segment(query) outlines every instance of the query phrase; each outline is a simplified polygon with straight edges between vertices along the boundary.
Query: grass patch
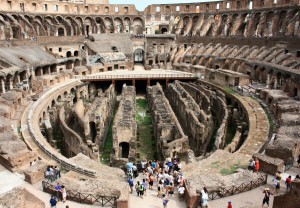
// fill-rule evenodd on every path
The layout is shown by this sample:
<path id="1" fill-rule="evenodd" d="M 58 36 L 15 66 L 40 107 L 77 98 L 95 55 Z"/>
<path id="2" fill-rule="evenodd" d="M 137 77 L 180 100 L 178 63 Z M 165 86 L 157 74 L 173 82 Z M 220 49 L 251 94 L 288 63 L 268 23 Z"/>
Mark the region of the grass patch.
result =
<path id="1" fill-rule="evenodd" d="M 137 148 L 137 154 L 138 152 L 140 156 L 141 157 L 136 159 L 144 159 L 151 160 L 155 159 L 154 156 L 154 151 L 155 143 L 153 135 L 152 119 L 150 114 L 149 111 L 149 107 L 146 99 L 137 99 L 136 102 L 136 114 L 137 126 L 138 126 L 137 130 L 137 134 L 138 140 L 140 145 Z"/>
<path id="2" fill-rule="evenodd" d="M 114 117 L 117 111 L 119 104 L 119 102 L 118 101 L 115 105 L 113 113 L 112 118 L 109 125 L 107 134 L 103 149 L 102 156 L 101 155 L 101 160 L 103 164 L 109 165 L 110 161 L 110 156 L 113 146 L 113 131 L 112 133 L 113 123 Z"/>
<path id="3" fill-rule="evenodd" d="M 211 168 L 218 168 L 220 166 L 220 162 L 218 161 L 211 163 Z"/>
<path id="4" fill-rule="evenodd" d="M 237 93 L 229 87 L 224 87 L 223 89 L 228 93 L 234 95 L 239 96 L 239 94 Z"/>
<path id="5" fill-rule="evenodd" d="M 240 164 L 240 161 L 238 161 L 238 164 L 233 165 L 228 168 L 224 168 L 220 170 L 221 175 L 225 176 L 228 175 L 235 173 L 238 169 L 247 169 L 247 165 L 243 164 Z"/>

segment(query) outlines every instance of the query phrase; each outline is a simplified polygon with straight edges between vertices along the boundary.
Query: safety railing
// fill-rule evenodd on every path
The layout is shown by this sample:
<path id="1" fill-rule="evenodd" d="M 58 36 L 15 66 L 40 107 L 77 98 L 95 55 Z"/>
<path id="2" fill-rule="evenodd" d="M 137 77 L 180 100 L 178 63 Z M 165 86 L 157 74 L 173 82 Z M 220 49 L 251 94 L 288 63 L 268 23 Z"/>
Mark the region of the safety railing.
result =
<path id="1" fill-rule="evenodd" d="M 188 78 L 195 79 L 198 77 L 194 74 L 185 74 L 179 73 L 181 74 L 133 74 L 115 75 L 91 75 L 86 76 L 76 75 L 75 77 L 76 79 L 85 80 L 101 80 L 105 79 L 109 80 L 118 79 L 143 79 L 153 78 L 151 79 L 160 78 Z"/>
<path id="2" fill-rule="evenodd" d="M 262 185 L 265 185 L 267 182 L 268 175 L 260 172 L 256 173 L 259 174 L 259 178 L 257 180 L 246 182 L 248 183 L 243 183 L 238 186 L 222 187 L 219 188 L 219 190 L 210 191 L 208 192 L 208 196 L 210 200 L 214 200 L 220 198 L 226 197 L 241 193 L 248 191 L 249 191 Z"/>
<path id="3" fill-rule="evenodd" d="M 117 201 L 119 197 L 119 195 L 105 196 L 107 195 L 98 195 L 96 196 L 92 194 L 85 194 L 78 192 L 74 192 L 70 190 L 68 190 L 67 192 L 66 190 L 67 196 L 67 200 L 74 201 L 79 203 L 88 204 L 94 204 L 103 207 L 109 207 L 116 208 L 117 206 Z M 45 181 L 42 181 L 43 191 L 57 197 L 57 199 L 61 199 L 63 197 L 62 196 L 61 192 L 56 190 L 54 185 Z"/>

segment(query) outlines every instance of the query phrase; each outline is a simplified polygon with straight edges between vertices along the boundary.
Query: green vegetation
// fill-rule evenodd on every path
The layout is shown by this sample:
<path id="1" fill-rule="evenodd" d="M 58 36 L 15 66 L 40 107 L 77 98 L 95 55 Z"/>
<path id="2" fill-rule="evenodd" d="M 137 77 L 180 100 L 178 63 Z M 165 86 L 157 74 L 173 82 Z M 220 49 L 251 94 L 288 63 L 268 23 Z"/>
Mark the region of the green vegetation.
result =
<path id="1" fill-rule="evenodd" d="M 137 127 L 137 142 L 138 140 L 137 147 L 137 152 L 140 156 L 141 157 L 136 159 L 143 159 L 145 158 L 149 160 L 151 159 L 155 159 L 154 156 L 154 151 L 155 143 L 153 134 L 152 121 L 151 116 L 149 112 L 149 108 L 146 99 L 137 99 L 136 102 L 136 113 Z"/>
<path id="2" fill-rule="evenodd" d="M 220 165 L 220 161 L 216 161 L 216 162 L 211 163 L 211 168 L 218 168 Z"/>
<path id="3" fill-rule="evenodd" d="M 223 88 L 227 93 L 237 96 L 239 96 L 239 94 L 237 93 L 229 87 L 225 87 Z"/>
<path id="4" fill-rule="evenodd" d="M 220 172 L 223 176 L 229 175 L 234 173 L 238 170 L 236 169 L 247 169 L 247 165 L 240 164 L 240 161 L 237 162 L 239 163 L 231 166 L 230 167 L 229 169 L 225 168 L 221 169 Z"/>
<path id="5" fill-rule="evenodd" d="M 112 134 L 113 123 L 114 117 L 117 111 L 119 105 L 118 101 L 115 105 L 113 115 L 110 124 L 108 128 L 108 131 L 104 145 L 101 160 L 103 164 L 107 164 L 107 166 L 110 162 L 110 156 L 113 146 L 113 132 Z"/>

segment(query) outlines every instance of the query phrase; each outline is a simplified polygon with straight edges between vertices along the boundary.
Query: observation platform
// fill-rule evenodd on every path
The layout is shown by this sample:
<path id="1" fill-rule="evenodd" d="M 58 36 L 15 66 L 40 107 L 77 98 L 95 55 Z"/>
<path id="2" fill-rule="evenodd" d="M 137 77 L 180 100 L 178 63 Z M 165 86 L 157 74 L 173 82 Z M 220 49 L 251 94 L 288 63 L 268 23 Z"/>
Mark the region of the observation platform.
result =
<path id="1" fill-rule="evenodd" d="M 196 74 L 189 73 L 185 72 L 170 70 L 157 69 L 153 69 L 148 71 L 146 70 L 133 70 L 135 71 L 127 70 L 119 70 L 104 72 L 99 73 L 91 75 L 82 76 L 80 75 L 76 75 L 75 78 L 80 80 L 83 81 L 112 81 L 112 82 L 120 80 L 195 80 L 198 78 Z"/>

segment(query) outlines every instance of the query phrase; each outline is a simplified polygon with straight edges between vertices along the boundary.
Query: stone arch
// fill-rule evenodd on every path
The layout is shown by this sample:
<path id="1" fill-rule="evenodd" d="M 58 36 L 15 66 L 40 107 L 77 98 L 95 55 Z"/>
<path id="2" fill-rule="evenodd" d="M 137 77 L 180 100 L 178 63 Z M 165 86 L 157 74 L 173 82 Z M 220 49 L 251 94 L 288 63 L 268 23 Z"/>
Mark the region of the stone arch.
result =
<path id="1" fill-rule="evenodd" d="M 56 98 L 56 102 L 61 102 L 62 100 L 61 95 L 58 95 L 57 100 Z"/>
<path id="2" fill-rule="evenodd" d="M 74 63 L 74 67 L 79 66 L 80 66 L 80 60 L 79 59 L 75 59 Z"/>
<path id="3" fill-rule="evenodd" d="M 85 33 L 84 32 L 83 22 L 82 18 L 77 16 L 77 18 L 76 16 L 74 21 L 77 23 L 78 27 L 78 30 L 80 35 Z"/>
<path id="4" fill-rule="evenodd" d="M 95 20 L 98 30 L 98 33 L 105 33 L 105 25 L 103 19 L 100 17 L 96 17 Z"/>
<path id="5" fill-rule="evenodd" d="M 130 30 L 131 26 L 131 21 L 129 17 L 125 17 L 123 21 L 124 28 L 124 32 L 126 33 L 130 33 L 131 29 Z"/>
<path id="6" fill-rule="evenodd" d="M 65 36 L 65 29 L 63 27 L 59 27 L 61 28 L 58 28 L 58 36 Z"/>
<path id="7" fill-rule="evenodd" d="M 123 27 L 123 20 L 122 22 L 121 18 L 117 17 L 114 19 L 114 27 L 115 31 L 113 32 L 118 33 L 123 33 L 124 28 Z"/>
<path id="8" fill-rule="evenodd" d="M 254 20 L 253 27 L 254 25 L 253 30 L 253 34 L 251 35 L 256 35 L 257 37 L 258 33 L 257 35 L 258 30 L 257 32 L 258 28 L 258 26 L 260 22 L 261 17 L 261 13 L 259 12 L 258 12 L 254 14 Z"/>
<path id="9" fill-rule="evenodd" d="M 287 14 L 287 11 L 285 10 L 281 10 L 283 11 L 280 11 L 278 15 L 279 17 L 277 29 L 278 32 L 279 30 L 279 34 L 285 34 L 286 26 L 285 24 L 284 26 L 284 22 L 286 21 Z"/>
<path id="10" fill-rule="evenodd" d="M 144 25 L 143 20 L 139 17 L 135 17 L 133 20 L 132 29 L 134 34 L 143 34 L 144 29 Z"/>
<path id="11" fill-rule="evenodd" d="M 274 13 L 273 11 L 269 11 L 266 15 L 266 27 L 264 32 L 264 36 L 270 37 L 268 36 L 273 36 L 273 21 Z"/>
<path id="12" fill-rule="evenodd" d="M 66 56 L 67 58 L 72 57 L 72 55 L 71 51 L 67 51 Z"/>
<path id="13" fill-rule="evenodd" d="M 41 16 L 35 16 L 33 20 L 33 25 L 36 32 L 36 35 L 39 36 L 46 36 L 46 34 L 47 34 L 43 24 L 43 20 Z"/>
<path id="14" fill-rule="evenodd" d="M 168 33 L 168 29 L 166 27 L 162 27 L 161 30 L 161 34 L 167 34 Z"/>
<path id="15" fill-rule="evenodd" d="M 74 52 L 74 57 L 75 57 L 79 56 L 79 52 L 80 51 L 76 50 Z"/>
<path id="16" fill-rule="evenodd" d="M 97 29 L 96 31 L 95 24 L 95 20 L 90 17 L 86 17 L 84 20 L 84 25 L 85 35 L 88 36 L 91 34 L 96 33 Z"/>
<path id="17" fill-rule="evenodd" d="M 70 60 L 69 59 L 66 63 L 66 69 L 72 69 L 73 67 L 73 62 Z"/>
<path id="18" fill-rule="evenodd" d="M 105 32 L 108 33 L 113 33 L 114 32 L 114 28 L 112 19 L 109 17 L 105 17 L 104 20 L 105 28 Z"/>
<path id="19" fill-rule="evenodd" d="M 62 17 L 60 16 L 56 16 L 55 18 L 59 23 L 59 24 L 63 26 L 66 32 L 65 31 L 65 36 L 70 36 L 74 33 L 73 32 L 72 24 Z"/>

